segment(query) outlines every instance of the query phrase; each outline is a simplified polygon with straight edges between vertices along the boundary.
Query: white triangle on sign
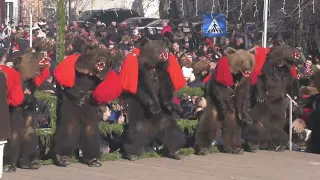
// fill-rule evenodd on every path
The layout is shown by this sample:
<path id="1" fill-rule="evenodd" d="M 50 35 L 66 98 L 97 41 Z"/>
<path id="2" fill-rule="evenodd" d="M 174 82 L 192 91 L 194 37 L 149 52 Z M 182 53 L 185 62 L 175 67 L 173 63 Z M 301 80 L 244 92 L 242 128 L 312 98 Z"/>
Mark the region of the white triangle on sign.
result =
<path id="1" fill-rule="evenodd" d="M 223 32 L 218 23 L 216 20 L 217 19 L 213 19 L 206 33 L 210 33 L 217 34 L 223 33 Z"/>

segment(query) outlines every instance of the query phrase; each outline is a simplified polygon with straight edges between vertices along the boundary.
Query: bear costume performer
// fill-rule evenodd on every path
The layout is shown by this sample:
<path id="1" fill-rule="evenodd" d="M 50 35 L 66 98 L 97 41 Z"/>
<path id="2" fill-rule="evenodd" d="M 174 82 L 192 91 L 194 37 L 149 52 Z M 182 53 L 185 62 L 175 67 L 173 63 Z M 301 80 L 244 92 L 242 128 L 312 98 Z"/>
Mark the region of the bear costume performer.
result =
<path id="1" fill-rule="evenodd" d="M 255 65 L 254 52 L 253 50 L 246 51 L 242 50 L 235 50 L 231 48 L 228 48 L 228 55 L 219 60 L 215 70 L 210 78 L 207 90 L 207 105 L 200 119 L 195 135 L 195 146 L 196 154 L 205 155 L 209 153 L 209 148 L 220 140 L 222 133 L 224 141 L 223 150 L 224 152 L 229 153 L 238 154 L 243 152 L 241 141 L 241 128 L 242 124 L 250 123 L 251 119 L 248 113 L 247 114 L 248 109 L 247 105 L 249 100 L 251 83 L 250 75 Z"/>
<path id="2" fill-rule="evenodd" d="M 4 154 L 4 165 L 5 163 L 4 172 L 16 172 L 16 165 L 21 168 L 26 169 L 37 169 L 41 166 L 36 162 L 39 154 L 38 143 L 38 138 L 35 131 L 37 123 L 35 117 L 35 110 L 36 100 L 34 96 L 35 91 L 50 75 L 50 65 L 48 61 L 44 59 L 42 54 L 38 53 L 28 52 L 22 56 L 16 57 L 13 61 L 13 68 L 11 68 L 1 65 L 1 68 L 6 77 L 7 91 L 7 104 L 9 105 L 10 119 L 10 128 L 11 132 L 9 138 L 8 143 L 5 147 Z"/>
<path id="3" fill-rule="evenodd" d="M 5 66 L 1 65 L 0 66 L 0 107 L 2 107 L 0 113 L 1 114 L 0 121 L 1 125 L 0 134 L 0 141 L 7 141 L 7 140 L 10 136 L 11 131 L 10 128 L 10 123 L 9 106 L 7 100 L 7 90 L 8 92 L 7 83 L 7 77 L 8 75 L 4 73 L 3 67 Z M 20 75 L 19 78 L 18 80 L 20 80 Z M 4 67 L 7 68 L 9 67 Z"/>
<path id="4" fill-rule="evenodd" d="M 168 156 L 178 160 L 184 157 L 180 150 L 185 144 L 186 140 L 184 134 L 178 126 L 172 112 L 174 108 L 173 103 L 173 97 L 175 92 L 186 85 L 182 72 L 177 59 L 174 55 L 170 54 L 168 50 L 169 43 L 166 39 L 158 40 L 153 40 L 143 39 L 140 45 L 140 49 L 135 49 L 127 56 L 122 65 L 120 73 L 121 82 L 124 93 L 123 96 L 127 105 L 127 116 L 129 124 L 129 128 L 124 140 L 124 149 L 129 160 L 137 160 L 146 147 L 155 140 L 162 142 L 168 152 Z"/>
<path id="5" fill-rule="evenodd" d="M 242 138 L 246 141 L 246 145 L 248 146 L 248 150 L 253 151 L 259 149 L 265 149 L 277 151 L 284 151 L 288 141 L 288 134 L 283 130 L 287 121 L 285 112 L 288 105 L 286 94 L 289 94 L 295 101 L 299 100 L 299 84 L 297 79 L 296 66 L 299 59 L 299 51 L 295 48 L 285 45 L 279 45 L 271 48 L 266 59 L 261 71 L 262 73 L 257 77 L 258 81 L 254 88 L 254 98 L 257 102 L 251 109 L 250 113 L 253 123 L 245 126 L 243 130 Z"/>
<path id="6" fill-rule="evenodd" d="M 83 154 L 83 162 L 87 164 L 91 167 L 100 167 L 101 163 L 97 160 L 101 156 L 100 151 L 100 136 L 99 125 L 100 117 L 98 116 L 99 104 L 106 104 L 120 96 L 122 90 L 121 88 L 119 75 L 111 69 L 112 63 L 112 59 L 110 53 L 104 50 L 97 48 L 92 50 L 88 50 L 82 54 L 75 53 L 66 57 L 57 67 L 54 72 L 54 76 L 59 85 L 62 86 L 61 99 L 61 119 L 57 124 L 57 128 L 54 142 L 55 146 L 54 150 L 56 154 L 58 165 L 65 167 L 69 165 L 73 154 L 79 144 Z M 84 47 L 85 43 L 83 43 L 83 46 L 79 45 L 79 46 Z"/>

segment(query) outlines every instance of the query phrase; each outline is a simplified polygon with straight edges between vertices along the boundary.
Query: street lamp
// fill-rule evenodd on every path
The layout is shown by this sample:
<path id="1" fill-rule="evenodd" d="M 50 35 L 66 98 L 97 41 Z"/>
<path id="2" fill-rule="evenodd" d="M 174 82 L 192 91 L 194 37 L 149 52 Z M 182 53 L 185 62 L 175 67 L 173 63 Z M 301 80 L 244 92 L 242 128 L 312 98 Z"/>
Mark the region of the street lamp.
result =
<path id="1" fill-rule="evenodd" d="M 29 39 L 29 43 L 30 43 L 29 45 L 32 49 L 32 43 L 33 39 L 32 36 L 33 36 L 32 32 L 32 28 L 33 16 L 31 12 L 32 11 L 30 11 L 26 8 L 24 8 L 24 6 L 20 4 L 18 4 L 21 8 L 25 9 L 29 14 L 30 21 L 29 19 L 30 23 L 29 34 L 30 38 Z"/>

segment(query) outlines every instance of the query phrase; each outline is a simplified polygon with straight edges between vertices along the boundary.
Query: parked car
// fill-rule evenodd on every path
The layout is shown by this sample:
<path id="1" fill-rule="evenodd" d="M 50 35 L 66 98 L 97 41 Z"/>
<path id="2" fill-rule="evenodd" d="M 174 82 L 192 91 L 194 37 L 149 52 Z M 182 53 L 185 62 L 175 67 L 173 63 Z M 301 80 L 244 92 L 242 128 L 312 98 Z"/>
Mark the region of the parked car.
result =
<path id="1" fill-rule="evenodd" d="M 203 27 L 203 22 L 197 22 L 193 23 L 193 29 L 197 32 L 198 32 L 202 31 Z"/>
<path id="2" fill-rule="evenodd" d="M 106 24 L 107 25 L 112 24 L 110 23 L 115 22 L 119 23 L 129 18 L 135 17 L 139 17 L 139 15 L 136 11 L 128 9 L 124 9 L 114 8 L 113 9 L 101 10 L 94 10 L 84 11 L 80 16 L 79 21 L 95 23 L 97 21 L 101 21 L 101 22 Z"/>
<path id="3" fill-rule="evenodd" d="M 122 22 L 121 23 L 121 24 L 125 24 L 126 26 L 127 27 L 133 30 L 134 29 L 141 29 L 142 26 L 143 28 L 150 23 L 156 20 L 157 20 L 157 18 L 153 18 L 139 17 L 133 17 L 135 18 L 130 18 L 125 20 Z"/>
<path id="4" fill-rule="evenodd" d="M 154 33 L 156 32 L 160 34 L 163 28 L 162 24 L 164 21 L 169 22 L 169 20 L 165 19 L 160 19 L 155 21 L 154 21 L 147 25 L 146 27 L 150 29 L 148 30 L 152 32 L 150 33 Z M 177 27 L 179 23 L 180 25 L 182 22 L 183 26 L 183 31 L 186 32 L 190 32 L 190 28 L 189 28 L 187 23 L 183 23 L 183 21 L 179 20 L 171 20 L 171 24 L 172 24 L 176 27 Z M 200 31 L 201 27 L 202 29 L 203 22 L 201 21 L 192 21 L 193 28 L 197 31 Z"/>

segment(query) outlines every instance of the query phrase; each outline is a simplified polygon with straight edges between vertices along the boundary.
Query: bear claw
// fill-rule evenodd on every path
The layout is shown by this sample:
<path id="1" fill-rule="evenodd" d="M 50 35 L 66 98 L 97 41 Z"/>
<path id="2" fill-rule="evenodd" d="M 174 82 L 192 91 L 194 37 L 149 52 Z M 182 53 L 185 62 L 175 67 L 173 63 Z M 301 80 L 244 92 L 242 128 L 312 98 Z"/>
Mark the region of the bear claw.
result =
<path id="1" fill-rule="evenodd" d="M 161 107 L 157 104 L 151 104 L 150 107 L 150 112 L 153 114 L 159 114 L 161 111 Z"/>
<path id="2" fill-rule="evenodd" d="M 244 113 L 239 113 L 238 117 L 239 119 L 240 120 L 248 124 L 252 124 L 252 120 L 250 116 L 248 114 Z"/>
<path id="3" fill-rule="evenodd" d="M 135 161 L 139 159 L 140 158 L 136 155 L 129 155 L 127 156 L 128 160 L 133 161 Z"/>
<path id="4" fill-rule="evenodd" d="M 201 149 L 195 154 L 200 155 L 208 155 L 209 153 L 209 149 L 205 148 Z"/>
<path id="5" fill-rule="evenodd" d="M 279 146 L 274 150 L 277 152 L 284 152 L 286 149 L 286 147 L 281 145 Z"/>
<path id="6" fill-rule="evenodd" d="M 169 153 L 169 157 L 172 157 L 173 159 L 180 160 L 184 159 L 185 156 L 184 156 L 183 152 L 179 151 L 178 151 L 174 153 Z"/>
<path id="7" fill-rule="evenodd" d="M 56 158 L 59 165 L 65 167 L 69 165 L 70 165 L 70 158 L 68 156 L 64 156 L 56 155 Z"/>
<path id="8" fill-rule="evenodd" d="M 261 98 L 257 98 L 257 102 L 260 103 L 264 103 L 266 99 L 267 98 L 263 97 Z"/>
<path id="9" fill-rule="evenodd" d="M 40 167 L 40 163 L 39 163 L 35 161 L 33 162 L 29 163 L 31 164 L 25 165 L 21 165 L 20 168 L 23 169 L 39 169 Z"/>
<path id="10" fill-rule="evenodd" d="M 242 155 L 244 152 L 245 151 L 241 148 L 237 148 L 233 150 L 233 154 Z"/>
<path id="11" fill-rule="evenodd" d="M 16 166 L 14 165 L 7 165 L 5 166 L 4 167 L 4 172 L 11 173 L 16 172 Z"/>
<path id="12" fill-rule="evenodd" d="M 93 158 L 89 163 L 88 161 L 88 166 L 91 167 L 101 167 L 102 165 L 102 163 L 95 158 Z"/>

